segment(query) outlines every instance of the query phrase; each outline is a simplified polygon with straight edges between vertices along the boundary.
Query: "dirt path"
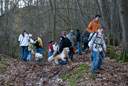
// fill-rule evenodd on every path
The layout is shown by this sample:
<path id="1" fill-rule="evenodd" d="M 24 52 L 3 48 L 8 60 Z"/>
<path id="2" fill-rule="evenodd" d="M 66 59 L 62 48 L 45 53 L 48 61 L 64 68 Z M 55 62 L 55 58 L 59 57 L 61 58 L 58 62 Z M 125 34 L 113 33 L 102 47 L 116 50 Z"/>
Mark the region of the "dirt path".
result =
<path id="1" fill-rule="evenodd" d="M 7 67 L 7 71 L 4 72 L 0 74 L 0 86 L 75 86 L 73 85 L 80 86 L 128 86 L 128 63 L 123 63 L 125 64 L 118 63 L 114 60 L 111 60 L 107 58 L 104 60 L 103 69 L 96 75 L 97 76 L 92 78 L 89 67 L 90 65 L 89 59 L 87 56 L 83 55 L 84 56 L 75 56 L 75 59 L 73 64 L 71 65 L 63 65 L 65 66 L 56 65 L 52 63 L 45 62 L 41 64 L 40 64 L 33 62 L 24 62 L 14 59 L 8 59 Z M 80 71 L 84 71 L 82 72 L 79 73 L 79 70 Z M 65 79 L 63 78 L 64 76 L 65 78 Z M 72 81 L 74 83 L 71 83 Z M 78 70 L 78 72 L 76 71 L 77 70 Z M 65 77 L 66 76 L 68 77 Z M 77 77 L 79 78 L 76 78 Z M 71 79 L 71 82 L 70 81 Z"/>

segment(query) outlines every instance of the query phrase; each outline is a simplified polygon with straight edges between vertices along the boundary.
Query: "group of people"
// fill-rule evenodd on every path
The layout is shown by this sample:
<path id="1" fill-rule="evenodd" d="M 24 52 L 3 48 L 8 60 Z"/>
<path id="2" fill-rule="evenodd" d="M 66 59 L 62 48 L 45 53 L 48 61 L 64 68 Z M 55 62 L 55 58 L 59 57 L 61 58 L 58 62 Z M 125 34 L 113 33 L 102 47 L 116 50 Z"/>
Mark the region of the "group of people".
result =
<path id="1" fill-rule="evenodd" d="M 62 31 L 60 36 L 58 37 L 60 38 L 55 41 L 49 41 L 48 44 L 48 60 L 50 63 L 53 59 L 54 60 L 56 64 L 64 65 L 71 61 L 72 63 L 73 61 L 73 55 L 76 53 L 80 55 L 82 55 L 82 50 L 84 51 L 88 50 L 91 51 L 91 59 L 92 63 L 91 68 L 92 73 L 94 73 L 98 72 L 96 71 L 101 69 L 102 62 L 104 57 L 105 57 L 106 48 L 105 39 L 104 41 L 104 36 L 103 31 L 104 33 L 104 28 L 101 24 L 99 18 L 101 17 L 100 15 L 96 15 L 90 22 L 86 30 L 81 34 L 80 30 L 77 29 L 75 33 L 74 30 L 70 30 L 70 31 L 68 34 L 66 31 Z M 18 42 L 19 41 L 21 49 L 21 59 L 27 61 L 32 59 L 32 53 L 34 53 L 34 52 L 31 45 L 33 45 L 36 47 L 34 48 L 36 53 L 34 54 L 38 54 L 37 53 L 42 55 L 43 51 L 43 46 L 42 41 L 40 37 L 35 38 L 37 39 L 32 39 L 32 35 L 27 33 L 25 30 L 22 34 L 20 34 L 19 38 Z M 81 46 L 83 42 L 83 49 Z M 39 57 L 37 56 L 35 55 L 35 57 Z"/>
<path id="2" fill-rule="evenodd" d="M 19 36 L 18 40 L 20 48 L 20 53 L 21 57 L 20 55 L 21 58 L 20 59 L 24 61 L 28 61 L 32 60 L 32 56 L 34 53 L 35 57 L 39 57 L 42 58 L 43 48 L 43 44 L 42 40 L 40 36 L 35 37 L 31 36 L 33 35 L 24 30 Z"/>
<path id="3" fill-rule="evenodd" d="M 76 43 L 80 41 L 74 39 L 77 39 L 80 37 L 77 38 L 77 34 L 76 36 L 75 33 L 72 29 L 68 34 L 66 31 L 62 31 L 61 34 L 61 35 L 58 40 L 54 42 L 52 41 L 48 43 L 48 60 L 49 62 L 53 60 L 55 57 L 55 63 L 63 65 L 68 63 L 70 59 L 70 61 L 73 61 L 73 55 L 75 52 L 74 48 L 75 48 L 75 45 L 78 45 Z M 80 50 L 80 43 L 78 47 L 76 47 L 78 50 L 78 53 L 82 52 Z M 61 56 L 56 58 L 56 56 L 59 54 L 61 54 Z M 76 34 L 80 32 L 79 31 L 79 30 L 77 30 Z M 64 51 L 63 50 L 65 49 L 66 50 Z M 64 48 L 69 48 L 67 49 Z M 64 52 L 65 52 L 65 54 L 63 53 Z M 67 56 L 69 57 L 66 57 Z"/>

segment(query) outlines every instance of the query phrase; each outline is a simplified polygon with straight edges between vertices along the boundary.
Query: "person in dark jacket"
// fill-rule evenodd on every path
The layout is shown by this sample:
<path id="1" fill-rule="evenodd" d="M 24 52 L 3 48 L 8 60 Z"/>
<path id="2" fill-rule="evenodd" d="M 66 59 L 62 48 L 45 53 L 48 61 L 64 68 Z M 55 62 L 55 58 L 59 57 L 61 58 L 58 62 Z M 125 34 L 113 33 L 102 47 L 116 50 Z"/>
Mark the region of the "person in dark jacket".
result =
<path id="1" fill-rule="evenodd" d="M 59 53 L 61 53 L 65 47 L 69 47 L 69 49 L 72 45 L 69 39 L 66 37 L 61 36 L 60 38 L 59 49 Z"/>
<path id="2" fill-rule="evenodd" d="M 90 34 L 86 31 L 84 31 L 82 35 L 82 44 L 84 45 L 83 50 L 83 51 L 87 51 L 85 50 L 89 48 L 88 45 L 88 39 Z"/>
<path id="3" fill-rule="evenodd" d="M 77 46 L 77 51 L 80 56 L 81 54 L 81 35 L 80 30 L 77 29 L 76 32 L 76 39 L 77 45 L 76 48 Z"/>
<path id="4" fill-rule="evenodd" d="M 72 60 L 73 60 L 73 54 L 71 50 L 72 44 L 68 38 L 66 36 L 66 32 L 65 31 L 61 33 L 63 34 L 60 36 L 59 49 L 59 53 L 61 53 L 62 52 L 64 48 L 69 47 L 70 51 L 69 52 L 69 59 Z M 60 65 L 62 63 L 64 63 L 60 61 Z"/>

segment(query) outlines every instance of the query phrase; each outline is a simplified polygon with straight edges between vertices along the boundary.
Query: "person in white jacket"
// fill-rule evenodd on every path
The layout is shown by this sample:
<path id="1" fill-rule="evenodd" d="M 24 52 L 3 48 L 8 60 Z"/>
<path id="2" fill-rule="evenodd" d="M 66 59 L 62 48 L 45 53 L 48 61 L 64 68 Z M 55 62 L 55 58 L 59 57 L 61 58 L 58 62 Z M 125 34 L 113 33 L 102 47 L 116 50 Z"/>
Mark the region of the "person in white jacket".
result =
<path id="1" fill-rule="evenodd" d="M 92 73 L 94 73 L 95 74 L 97 70 L 99 70 L 101 67 L 103 58 L 105 57 L 106 47 L 105 41 L 104 38 L 103 29 L 102 28 L 98 29 L 98 31 L 96 33 L 95 32 L 92 38 L 89 42 L 88 45 L 91 51 L 91 55 L 92 53 L 91 58 L 92 63 L 91 68 Z"/>
<path id="2" fill-rule="evenodd" d="M 22 31 L 24 32 L 20 34 L 18 39 L 20 48 L 21 52 L 20 50 L 21 54 L 20 52 L 21 56 L 21 59 L 25 61 L 27 61 L 28 51 L 29 40 L 29 36 L 27 32 L 26 31 Z"/>

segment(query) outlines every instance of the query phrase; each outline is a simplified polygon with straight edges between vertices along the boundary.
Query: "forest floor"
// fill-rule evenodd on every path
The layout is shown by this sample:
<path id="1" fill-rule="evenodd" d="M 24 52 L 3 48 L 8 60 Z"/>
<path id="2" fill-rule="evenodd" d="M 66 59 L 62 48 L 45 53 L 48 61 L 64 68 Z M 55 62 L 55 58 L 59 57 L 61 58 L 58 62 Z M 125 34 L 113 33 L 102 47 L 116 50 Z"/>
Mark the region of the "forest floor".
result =
<path id="1" fill-rule="evenodd" d="M 112 59 L 106 58 L 105 57 L 104 62 L 101 70 L 94 76 L 90 73 L 90 64 L 89 55 L 87 55 L 83 53 L 83 55 L 75 55 L 74 61 L 72 64 L 62 65 L 64 66 L 56 65 L 53 63 L 48 63 L 47 61 L 43 61 L 43 63 L 31 62 L 25 62 L 15 59 L 9 57 L 5 55 L 0 55 L 0 86 L 128 86 L 128 63 L 119 63 Z"/>

